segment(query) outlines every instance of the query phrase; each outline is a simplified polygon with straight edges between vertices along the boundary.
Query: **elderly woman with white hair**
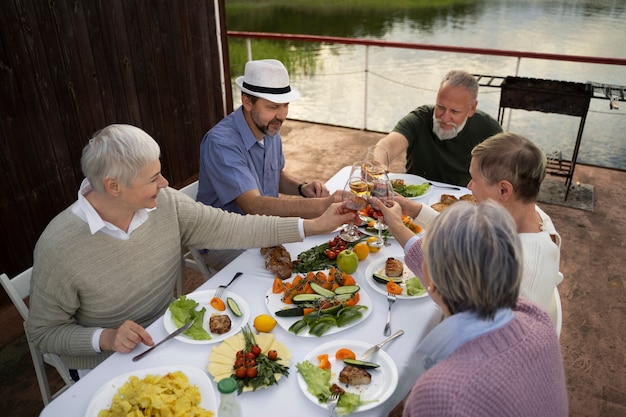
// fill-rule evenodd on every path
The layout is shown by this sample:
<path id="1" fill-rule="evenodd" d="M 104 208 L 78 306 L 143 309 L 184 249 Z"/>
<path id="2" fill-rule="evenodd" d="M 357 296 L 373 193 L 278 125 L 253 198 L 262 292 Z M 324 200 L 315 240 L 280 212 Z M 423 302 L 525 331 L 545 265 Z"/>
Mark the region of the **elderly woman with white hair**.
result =
<path id="1" fill-rule="evenodd" d="M 305 236 L 330 232 L 343 223 L 355 220 L 355 213 L 343 209 L 340 202 L 330 206 L 324 214 L 314 219 L 284 218 L 269 216 L 244 216 L 201 204 L 177 190 L 168 187 L 168 182 L 161 173 L 160 148 L 157 142 L 141 129 L 128 125 L 110 125 L 97 133 L 83 149 L 81 164 L 85 178 L 78 192 L 77 201 L 54 218 L 41 235 L 35 247 L 29 317 L 25 325 L 30 339 L 44 352 L 58 353 L 71 370 L 87 370 L 93 368 L 114 352 L 130 353 L 140 342 L 151 347 L 155 343 L 145 328 L 163 315 L 173 298 L 174 285 L 181 273 L 181 246 L 199 246 L 214 249 L 240 249 L 271 246 L 303 240 Z"/>
<path id="2" fill-rule="evenodd" d="M 519 297 L 522 266 L 521 243 L 513 219 L 501 205 L 488 200 L 477 205 L 467 202 L 459 202 L 448 208 L 430 224 L 424 235 L 406 251 L 405 261 L 411 270 L 420 272 L 428 292 L 444 313 L 445 319 L 427 335 L 417 348 L 416 366 L 424 368 L 405 404 L 403 417 L 424 416 L 568 416 L 568 403 L 563 364 L 558 340 L 548 315 L 534 304 Z M 401 210 L 397 204 L 391 208 L 382 207 L 384 213 Z"/>

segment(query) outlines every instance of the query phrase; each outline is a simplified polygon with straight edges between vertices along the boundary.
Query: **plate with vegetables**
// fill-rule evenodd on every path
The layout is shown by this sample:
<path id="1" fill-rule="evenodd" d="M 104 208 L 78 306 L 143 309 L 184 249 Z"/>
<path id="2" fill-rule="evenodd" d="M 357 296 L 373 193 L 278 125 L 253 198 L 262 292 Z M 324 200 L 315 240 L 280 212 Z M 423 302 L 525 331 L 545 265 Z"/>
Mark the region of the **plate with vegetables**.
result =
<path id="1" fill-rule="evenodd" d="M 370 315 L 372 308 L 372 302 L 367 292 L 363 291 L 351 275 L 342 272 L 335 268 L 327 270 L 299 274 L 288 280 L 275 279 L 272 287 L 266 292 L 266 304 L 269 312 L 276 320 L 278 325 L 284 329 L 299 336 L 308 337 L 318 337 L 337 333 L 363 322 Z"/>
<path id="2" fill-rule="evenodd" d="M 249 325 L 245 325 L 240 332 L 226 339 L 220 344 L 213 347 L 210 354 L 207 369 L 217 383 L 225 377 L 231 377 L 236 380 L 239 393 L 251 391 L 277 384 L 282 377 L 288 377 L 291 354 L 288 348 L 269 333 L 254 333 Z"/>
<path id="3" fill-rule="evenodd" d="M 171 333 L 191 319 L 195 319 L 194 324 L 182 334 L 174 337 L 183 342 L 193 344 L 210 344 L 222 341 L 238 332 L 247 323 L 250 316 L 249 307 L 244 299 L 236 294 L 226 291 L 220 300 L 215 297 L 215 290 L 206 290 L 183 295 L 171 303 L 163 318 L 165 329 Z"/>
<path id="4" fill-rule="evenodd" d="M 327 408 L 326 401 L 332 391 L 338 391 L 340 395 L 337 410 L 344 415 L 371 409 L 384 403 L 394 392 L 398 382 L 398 373 L 396 365 L 391 356 L 381 349 L 366 362 L 357 360 L 368 348 L 372 347 L 372 343 L 352 340 L 337 340 L 316 347 L 305 356 L 302 362 L 296 364 L 299 387 L 308 399 L 322 408 Z"/>
<path id="5" fill-rule="evenodd" d="M 412 299 L 425 297 L 429 295 L 416 274 L 412 272 L 404 262 L 404 256 L 396 256 L 380 259 L 369 265 L 365 273 L 366 279 L 370 286 L 376 291 L 386 296 L 388 292 L 395 293 L 398 299 Z"/>
<path id="6" fill-rule="evenodd" d="M 432 188 L 426 179 L 416 175 L 401 173 L 399 174 L 389 174 L 388 176 L 391 182 L 395 192 L 407 198 L 415 199 L 424 197 L 428 195 L 432 192 Z"/>

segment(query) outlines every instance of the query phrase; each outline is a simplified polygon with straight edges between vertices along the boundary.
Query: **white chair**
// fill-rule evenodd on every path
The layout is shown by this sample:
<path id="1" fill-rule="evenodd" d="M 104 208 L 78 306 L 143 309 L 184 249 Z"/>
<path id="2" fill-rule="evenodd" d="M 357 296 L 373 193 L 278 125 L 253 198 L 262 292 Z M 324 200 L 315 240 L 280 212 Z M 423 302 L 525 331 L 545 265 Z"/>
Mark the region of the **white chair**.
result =
<path id="1" fill-rule="evenodd" d="M 69 370 L 58 355 L 53 353 L 44 353 L 40 351 L 30 339 L 27 332 L 25 332 L 37 378 L 44 406 L 74 383 L 69 374 Z M 2 285 L 21 315 L 25 322 L 28 317 L 29 309 L 24 300 L 29 296 L 32 272 L 32 267 L 11 279 L 4 273 L 0 275 Z M 65 382 L 65 386 L 53 394 L 51 392 L 46 370 L 45 364 L 49 364 L 55 368 Z"/>
<path id="2" fill-rule="evenodd" d="M 558 337 L 560 337 L 562 326 L 562 307 L 559 293 L 557 288 L 555 287 L 550 308 L 548 312 L 555 326 L 556 332 Z"/>
<path id="3" fill-rule="evenodd" d="M 184 265 L 200 271 L 206 281 L 209 279 L 216 273 L 212 268 L 208 267 L 198 249 L 193 247 L 186 247 L 187 251 L 183 253 L 183 257 Z M 180 191 L 184 193 L 196 201 L 196 199 L 198 188 L 198 181 L 196 181 L 180 189 Z M 177 291 L 178 295 L 182 295 L 182 276 L 177 284 Z"/>

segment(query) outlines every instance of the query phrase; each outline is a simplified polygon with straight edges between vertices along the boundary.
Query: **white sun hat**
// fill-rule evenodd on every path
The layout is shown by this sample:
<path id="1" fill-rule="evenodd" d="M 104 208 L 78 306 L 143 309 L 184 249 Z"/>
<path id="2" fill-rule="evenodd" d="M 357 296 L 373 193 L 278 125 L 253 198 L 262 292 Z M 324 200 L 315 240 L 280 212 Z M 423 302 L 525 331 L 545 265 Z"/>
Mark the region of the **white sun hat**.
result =
<path id="1" fill-rule="evenodd" d="M 241 91 L 250 95 L 258 97 L 277 103 L 288 103 L 300 97 L 300 92 L 289 85 L 289 76 L 286 68 L 280 61 L 273 59 L 265 59 L 261 60 L 248 61 L 245 66 L 244 76 L 237 77 L 235 81 Z"/>

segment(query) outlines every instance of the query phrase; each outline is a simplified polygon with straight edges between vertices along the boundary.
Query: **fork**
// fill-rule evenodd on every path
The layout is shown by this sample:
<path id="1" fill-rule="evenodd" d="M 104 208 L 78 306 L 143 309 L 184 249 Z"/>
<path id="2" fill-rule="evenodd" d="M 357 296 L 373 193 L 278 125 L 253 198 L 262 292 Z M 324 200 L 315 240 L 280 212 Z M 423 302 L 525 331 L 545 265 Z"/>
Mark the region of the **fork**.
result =
<path id="1" fill-rule="evenodd" d="M 332 417 L 336 409 L 339 398 L 339 392 L 332 392 L 330 396 L 328 397 L 327 401 L 327 405 L 330 412 L 330 417 Z"/>
<path id="2" fill-rule="evenodd" d="M 391 309 L 396 300 L 396 295 L 391 293 L 387 293 L 388 306 L 387 319 L 386 324 L 384 330 L 384 335 L 388 337 L 391 333 L 390 321 L 391 319 Z"/>
<path id="3" fill-rule="evenodd" d="M 228 284 L 218 286 L 215 293 L 215 297 L 217 298 L 221 298 L 223 294 L 227 287 L 233 283 L 237 278 L 243 274 L 242 272 L 237 272 Z"/>
<path id="4" fill-rule="evenodd" d="M 432 186 L 445 189 L 457 190 L 461 190 L 461 188 L 454 186 L 447 186 L 435 184 L 431 182 L 428 182 L 429 185 Z"/>

